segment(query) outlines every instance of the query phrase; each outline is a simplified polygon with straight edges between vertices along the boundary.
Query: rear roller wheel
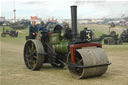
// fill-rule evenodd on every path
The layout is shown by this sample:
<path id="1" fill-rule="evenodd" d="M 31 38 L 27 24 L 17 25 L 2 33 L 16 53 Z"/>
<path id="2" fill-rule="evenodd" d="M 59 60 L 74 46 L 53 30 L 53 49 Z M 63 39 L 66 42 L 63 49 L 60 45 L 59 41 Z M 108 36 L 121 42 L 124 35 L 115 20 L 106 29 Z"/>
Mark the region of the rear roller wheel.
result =
<path id="1" fill-rule="evenodd" d="M 40 54 L 44 53 L 44 52 L 41 42 L 38 40 L 28 40 L 25 45 L 24 50 L 24 61 L 27 68 L 33 70 L 37 70 L 41 68 L 44 60 L 44 56 Z"/>

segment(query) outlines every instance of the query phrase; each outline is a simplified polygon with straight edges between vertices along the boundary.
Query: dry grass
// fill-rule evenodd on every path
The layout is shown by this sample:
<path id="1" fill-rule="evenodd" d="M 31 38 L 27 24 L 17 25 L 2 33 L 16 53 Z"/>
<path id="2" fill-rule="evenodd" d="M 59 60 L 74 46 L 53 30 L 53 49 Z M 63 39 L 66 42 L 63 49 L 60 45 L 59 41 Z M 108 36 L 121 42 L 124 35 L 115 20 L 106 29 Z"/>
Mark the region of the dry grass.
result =
<path id="1" fill-rule="evenodd" d="M 128 54 L 128 45 L 108 46 L 109 45 L 102 46 L 104 47 L 109 59 L 112 63 L 111 67 L 110 65 L 108 71 L 103 76 L 79 80 L 72 77 L 66 68 L 64 69 L 57 69 L 53 68 L 49 65 L 45 65 L 40 71 L 31 71 L 26 68 L 24 64 L 23 55 L 23 43 L 21 44 L 13 44 L 15 43 L 1 41 L 1 47 L 0 66 L 0 85 L 128 85 Z"/>

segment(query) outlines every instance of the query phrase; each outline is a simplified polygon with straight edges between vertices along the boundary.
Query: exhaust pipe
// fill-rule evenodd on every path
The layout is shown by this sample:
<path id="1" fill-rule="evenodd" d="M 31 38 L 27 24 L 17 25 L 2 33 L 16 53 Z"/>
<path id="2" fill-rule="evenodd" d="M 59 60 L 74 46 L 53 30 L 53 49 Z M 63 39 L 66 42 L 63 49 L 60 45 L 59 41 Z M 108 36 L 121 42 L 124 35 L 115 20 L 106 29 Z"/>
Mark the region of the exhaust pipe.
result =
<path id="1" fill-rule="evenodd" d="M 77 35 L 77 6 L 71 6 L 71 14 L 72 26 L 72 30 L 73 40 L 75 40 Z"/>

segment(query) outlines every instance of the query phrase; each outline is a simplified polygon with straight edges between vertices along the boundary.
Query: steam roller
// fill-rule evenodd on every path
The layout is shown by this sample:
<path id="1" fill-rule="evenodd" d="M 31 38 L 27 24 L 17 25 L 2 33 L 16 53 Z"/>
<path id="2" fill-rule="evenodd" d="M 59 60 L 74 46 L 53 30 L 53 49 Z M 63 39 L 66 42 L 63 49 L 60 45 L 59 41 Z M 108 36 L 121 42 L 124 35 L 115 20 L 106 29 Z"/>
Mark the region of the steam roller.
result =
<path id="1" fill-rule="evenodd" d="M 24 50 L 24 61 L 27 68 L 34 71 L 34 70 L 38 70 L 43 66 L 41 65 L 46 66 L 43 64 L 49 63 L 55 68 L 65 68 L 63 67 L 67 66 L 72 76 L 78 78 L 78 79 L 91 77 L 100 76 L 106 72 L 108 67 L 111 63 L 108 61 L 107 56 L 102 48 L 102 45 L 99 43 L 92 42 L 92 31 L 85 28 L 79 33 L 77 31 L 77 6 L 71 6 L 71 12 L 72 28 L 73 29 L 69 28 L 64 29 L 62 25 L 58 24 L 54 27 L 52 29 L 54 30 L 47 32 L 43 31 L 39 31 L 36 35 L 36 38 L 34 39 L 27 38 L 26 45 L 25 43 Z"/>

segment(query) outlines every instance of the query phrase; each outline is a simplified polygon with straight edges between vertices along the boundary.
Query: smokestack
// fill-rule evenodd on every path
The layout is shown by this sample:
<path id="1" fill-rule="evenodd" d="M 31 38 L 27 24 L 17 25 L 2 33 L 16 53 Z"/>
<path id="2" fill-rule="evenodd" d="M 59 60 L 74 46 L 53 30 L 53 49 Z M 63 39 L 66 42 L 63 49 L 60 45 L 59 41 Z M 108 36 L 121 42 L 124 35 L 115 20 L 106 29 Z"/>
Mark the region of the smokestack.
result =
<path id="1" fill-rule="evenodd" d="M 72 26 L 72 30 L 73 34 L 72 32 L 73 38 L 74 41 L 76 39 L 77 31 L 77 6 L 71 6 L 71 14 Z"/>

